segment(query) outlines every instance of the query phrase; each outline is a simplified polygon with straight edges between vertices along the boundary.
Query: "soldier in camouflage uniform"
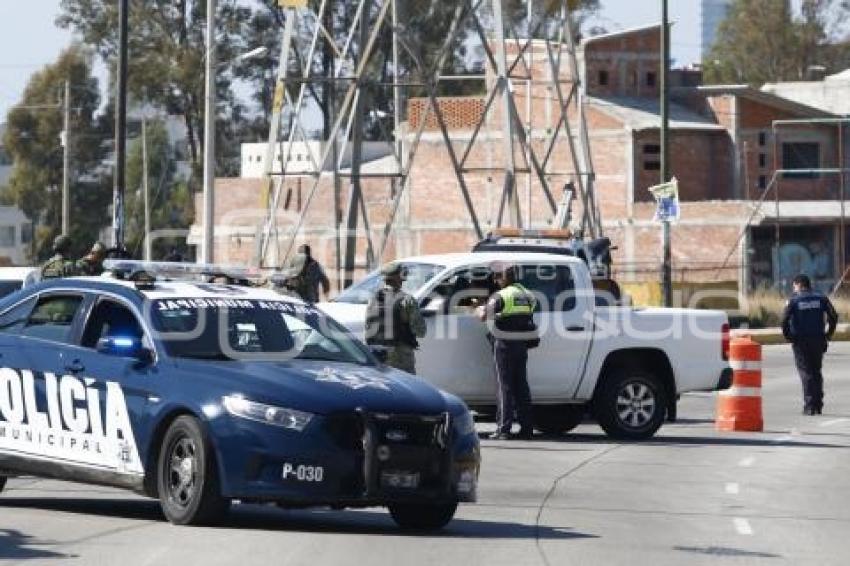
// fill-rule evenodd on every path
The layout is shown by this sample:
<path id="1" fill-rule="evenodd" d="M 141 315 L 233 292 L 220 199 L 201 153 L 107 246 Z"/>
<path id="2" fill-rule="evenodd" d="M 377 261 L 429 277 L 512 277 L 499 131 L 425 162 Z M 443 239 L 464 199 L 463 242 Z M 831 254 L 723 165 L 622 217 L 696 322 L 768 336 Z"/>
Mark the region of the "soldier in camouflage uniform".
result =
<path id="1" fill-rule="evenodd" d="M 68 253 L 71 246 L 71 241 L 69 237 L 64 235 L 59 235 L 54 239 L 53 246 L 53 255 L 41 268 L 41 280 L 75 276 L 80 273 L 75 263 L 67 258 Z"/>
<path id="2" fill-rule="evenodd" d="M 415 351 L 418 347 L 417 339 L 426 336 L 426 324 L 415 299 L 401 289 L 405 274 L 402 266 L 398 264 L 391 264 L 382 269 L 384 284 L 370 301 L 367 310 L 367 325 L 366 329 L 367 341 L 370 345 L 384 346 L 388 349 L 386 364 L 415 375 Z"/>
<path id="3" fill-rule="evenodd" d="M 82 275 L 94 276 L 98 276 L 102 274 L 104 270 L 103 265 L 107 252 L 105 245 L 100 242 L 95 242 L 88 254 L 77 262 L 77 267 Z"/>

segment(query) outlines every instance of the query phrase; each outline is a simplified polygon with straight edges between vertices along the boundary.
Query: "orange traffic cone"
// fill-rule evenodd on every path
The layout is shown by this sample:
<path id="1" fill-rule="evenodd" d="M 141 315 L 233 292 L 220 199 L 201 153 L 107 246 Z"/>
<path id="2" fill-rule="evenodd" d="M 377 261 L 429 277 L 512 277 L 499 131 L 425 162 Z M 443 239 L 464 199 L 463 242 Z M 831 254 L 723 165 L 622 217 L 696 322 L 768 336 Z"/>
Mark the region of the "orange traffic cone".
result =
<path id="1" fill-rule="evenodd" d="M 741 431 L 756 432 L 763 431 L 762 399 L 761 395 L 762 375 L 761 367 L 762 357 L 762 347 L 748 336 L 732 338 L 729 351 L 730 363 L 733 370 L 733 383 L 731 388 L 719 393 L 717 403 L 716 427 L 717 431 Z"/>

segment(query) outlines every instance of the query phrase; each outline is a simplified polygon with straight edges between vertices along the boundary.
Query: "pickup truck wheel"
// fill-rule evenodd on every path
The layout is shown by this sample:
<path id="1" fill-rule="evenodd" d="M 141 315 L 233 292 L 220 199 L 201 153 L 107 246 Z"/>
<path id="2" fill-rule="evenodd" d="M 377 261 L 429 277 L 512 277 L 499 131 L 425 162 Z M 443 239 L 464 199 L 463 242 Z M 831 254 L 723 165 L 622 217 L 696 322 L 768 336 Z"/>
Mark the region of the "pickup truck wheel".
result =
<path id="1" fill-rule="evenodd" d="M 389 505 L 390 514 L 399 527 L 406 530 L 427 531 L 433 531 L 441 529 L 451 521 L 459 504 L 455 503 L 435 504 L 393 504 Z"/>
<path id="2" fill-rule="evenodd" d="M 212 449 L 198 421 L 191 416 L 180 416 L 172 423 L 163 438 L 158 465 L 158 491 L 162 510 L 165 516 L 171 523 L 179 525 L 200 524 L 209 524 L 221 518 L 229 508 L 230 502 L 221 496 L 217 470 Z"/>
<path id="3" fill-rule="evenodd" d="M 664 421 L 667 404 L 666 392 L 661 380 L 652 374 L 638 369 L 619 368 L 608 376 L 595 402 L 596 415 L 600 425 L 607 434 L 613 438 L 628 440 L 644 440 L 652 437 Z"/>
<path id="4" fill-rule="evenodd" d="M 2 492 L 7 482 L 7 478 L 4 476 L 0 476 L 0 492 Z"/>
<path id="5" fill-rule="evenodd" d="M 567 433 L 574 429 L 582 422 L 585 412 L 585 407 L 577 405 L 540 405 L 533 408 L 533 419 L 535 429 L 546 435 L 559 436 Z"/>

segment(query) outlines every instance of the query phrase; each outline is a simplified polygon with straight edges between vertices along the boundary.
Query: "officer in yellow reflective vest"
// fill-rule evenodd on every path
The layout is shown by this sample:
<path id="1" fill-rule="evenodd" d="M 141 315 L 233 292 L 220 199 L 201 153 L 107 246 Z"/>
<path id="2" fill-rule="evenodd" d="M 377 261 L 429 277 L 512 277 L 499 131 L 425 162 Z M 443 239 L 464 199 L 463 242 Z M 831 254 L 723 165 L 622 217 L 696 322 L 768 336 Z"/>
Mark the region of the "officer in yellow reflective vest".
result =
<path id="1" fill-rule="evenodd" d="M 527 376 L 528 342 L 535 335 L 533 317 L 536 301 L 534 295 L 520 284 L 517 266 L 499 264 L 492 267 L 495 282 L 500 288 L 479 311 L 479 317 L 488 324 L 492 340 L 497 379 L 499 390 L 498 401 L 497 430 L 489 438 L 499 440 L 510 440 L 515 411 L 520 425 L 519 439 L 531 439 L 533 431 L 531 399 Z"/>

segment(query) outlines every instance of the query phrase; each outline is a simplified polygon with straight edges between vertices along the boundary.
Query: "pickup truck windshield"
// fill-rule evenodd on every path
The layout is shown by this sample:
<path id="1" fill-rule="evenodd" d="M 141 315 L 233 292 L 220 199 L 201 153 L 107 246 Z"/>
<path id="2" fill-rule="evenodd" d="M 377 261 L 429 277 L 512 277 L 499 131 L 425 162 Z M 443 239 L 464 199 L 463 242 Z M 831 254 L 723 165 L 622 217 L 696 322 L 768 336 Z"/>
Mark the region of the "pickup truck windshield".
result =
<path id="1" fill-rule="evenodd" d="M 212 360 L 278 361 L 296 359 L 352 363 L 367 365 L 373 362 L 362 346 L 354 341 L 342 327 L 313 307 L 282 301 L 266 301 L 235 299 L 175 298 L 154 301 L 152 307 L 153 327 L 171 357 Z"/>
<path id="2" fill-rule="evenodd" d="M 377 291 L 382 283 L 383 278 L 380 272 L 376 271 L 371 273 L 364 279 L 348 288 L 335 298 L 334 302 L 357 304 L 367 304 Z M 409 294 L 414 294 L 436 275 L 444 270 L 445 266 L 433 264 L 410 262 L 401 262 L 408 275 L 401 288 Z"/>

